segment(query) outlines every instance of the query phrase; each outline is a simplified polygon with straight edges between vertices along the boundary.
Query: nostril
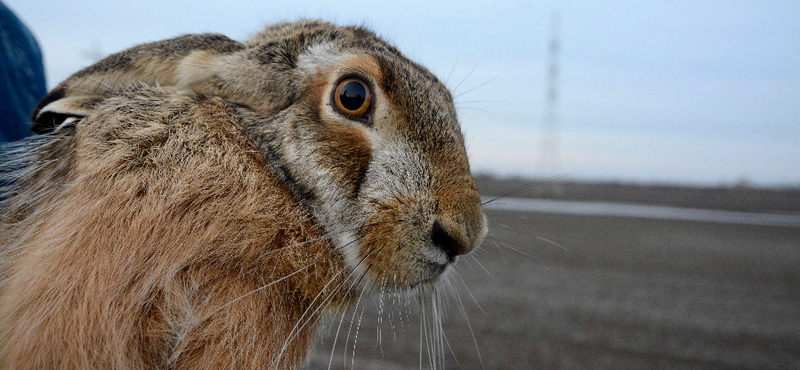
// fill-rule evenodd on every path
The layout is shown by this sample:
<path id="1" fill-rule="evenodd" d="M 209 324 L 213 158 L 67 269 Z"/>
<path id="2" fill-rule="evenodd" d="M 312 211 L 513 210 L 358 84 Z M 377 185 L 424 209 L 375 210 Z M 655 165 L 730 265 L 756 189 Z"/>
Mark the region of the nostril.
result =
<path id="1" fill-rule="evenodd" d="M 451 235 L 447 232 L 439 221 L 435 221 L 431 231 L 431 238 L 434 245 L 435 246 L 445 252 L 451 263 L 455 261 L 457 255 L 461 254 L 461 248 L 459 242 Z"/>

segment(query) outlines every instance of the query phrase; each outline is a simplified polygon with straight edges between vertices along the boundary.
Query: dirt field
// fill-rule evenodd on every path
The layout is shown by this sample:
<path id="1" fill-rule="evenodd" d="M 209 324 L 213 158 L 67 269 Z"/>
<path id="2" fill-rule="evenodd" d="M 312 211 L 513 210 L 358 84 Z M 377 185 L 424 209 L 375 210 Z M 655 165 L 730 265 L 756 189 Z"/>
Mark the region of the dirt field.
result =
<path id="1" fill-rule="evenodd" d="M 444 326 L 450 349 L 445 349 L 446 368 L 475 369 L 779 369 L 800 368 L 800 228 L 750 226 L 608 217 L 489 212 L 491 236 L 474 256 L 460 259 L 456 267 L 469 291 L 455 278 L 469 324 L 456 304 L 450 304 Z M 408 315 L 378 313 L 380 304 L 374 299 L 361 305 L 367 310 L 345 318 L 330 368 L 383 369 L 406 369 L 431 368 L 425 351 L 420 349 L 419 312 Z M 309 368 L 328 368 L 334 334 L 329 332 L 312 359 Z M 566 250 L 536 238 L 537 236 L 559 243 Z M 353 342 L 357 343 L 353 360 Z"/>

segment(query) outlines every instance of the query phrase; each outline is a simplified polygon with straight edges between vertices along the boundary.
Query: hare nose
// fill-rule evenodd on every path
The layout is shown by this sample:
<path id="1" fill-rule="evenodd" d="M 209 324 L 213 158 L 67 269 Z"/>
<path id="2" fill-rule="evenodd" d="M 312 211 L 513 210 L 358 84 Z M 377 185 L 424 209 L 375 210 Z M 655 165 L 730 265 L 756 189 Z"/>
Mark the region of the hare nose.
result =
<path id="1" fill-rule="evenodd" d="M 465 253 L 466 249 L 457 239 L 447 232 L 441 223 L 437 220 L 433 224 L 431 231 L 431 239 L 434 245 L 435 246 L 443 251 L 448 257 L 450 263 L 454 262 L 457 256 Z"/>

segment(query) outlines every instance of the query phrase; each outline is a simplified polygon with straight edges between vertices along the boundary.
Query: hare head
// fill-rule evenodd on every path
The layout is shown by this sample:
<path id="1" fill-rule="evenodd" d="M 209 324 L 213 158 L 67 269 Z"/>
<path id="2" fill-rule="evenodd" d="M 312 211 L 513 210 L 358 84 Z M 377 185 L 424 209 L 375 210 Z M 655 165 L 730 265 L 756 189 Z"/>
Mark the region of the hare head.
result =
<path id="1" fill-rule="evenodd" d="M 253 109 L 270 117 L 265 121 L 247 122 L 245 130 L 296 197 L 308 206 L 356 276 L 401 288 L 436 280 L 458 256 L 472 251 L 486 235 L 486 220 L 480 208 L 480 198 L 470 172 L 467 155 L 450 92 L 430 71 L 404 57 L 397 49 L 363 28 L 341 27 L 318 21 L 275 24 L 241 44 L 219 35 L 193 35 L 136 47 L 111 57 L 72 76 L 47 96 L 34 113 L 33 130 L 41 133 L 55 128 L 51 113 L 80 116 L 88 111 L 81 102 L 91 101 L 106 91 L 137 83 L 171 86 L 195 93 L 217 96 Z"/>
<path id="2" fill-rule="evenodd" d="M 375 286 L 399 291 L 437 283 L 459 256 L 470 252 L 483 241 L 487 228 L 450 92 L 433 74 L 366 29 L 355 27 L 339 27 L 315 20 L 273 25 L 241 44 L 218 34 L 192 35 L 138 46 L 111 56 L 73 75 L 48 94 L 32 113 L 32 131 L 43 134 L 46 145 L 31 147 L 35 158 L 5 204 L 1 237 L 13 249 L 7 263 L 11 271 L 0 304 L 5 343 L 22 342 L 8 327 L 35 311 L 36 305 L 52 305 L 42 315 L 67 310 L 73 290 L 25 298 L 23 282 L 52 287 L 54 277 L 37 271 L 18 273 L 38 261 L 76 258 L 65 251 L 78 249 L 86 259 L 76 263 L 76 270 L 107 266 L 111 254 L 84 224 L 96 212 L 98 222 L 120 230 L 104 230 L 102 236 L 113 235 L 114 249 L 135 249 L 140 243 L 117 219 L 146 224 L 152 235 L 162 235 L 158 229 L 207 230 L 228 212 L 236 215 L 237 223 L 221 223 L 228 233 L 186 231 L 187 243 L 174 240 L 180 231 L 146 242 L 148 260 L 160 255 L 177 260 L 152 262 L 161 268 L 139 266 L 125 258 L 112 271 L 129 273 L 127 284 L 142 285 L 140 294 L 155 306 L 191 302 L 186 291 L 211 295 L 226 289 L 213 272 L 231 261 L 265 265 L 260 271 L 281 271 L 270 284 L 292 276 L 302 294 L 292 302 L 295 292 L 272 290 L 272 294 L 288 298 L 274 299 L 267 310 L 288 320 L 300 319 L 315 305 L 334 306 L 337 301 L 316 299 L 334 277 L 323 269 L 307 268 L 323 258 L 337 259 L 345 270 L 344 296 Z M 261 245 L 265 252 L 320 249 L 316 257 L 297 262 L 297 253 L 267 260 L 240 256 L 246 250 L 225 244 Z M 188 338 L 214 335 L 194 333 L 196 325 L 183 325 L 179 335 L 170 329 L 171 340 L 156 336 L 152 343 L 172 343 L 162 350 L 176 351 Z M 193 193 L 211 203 L 228 205 L 209 214 L 207 203 L 184 200 L 178 216 L 157 197 L 191 197 Z M 158 327 L 174 329 L 189 309 L 161 309 Z M 237 161 L 201 162 L 206 150 L 243 152 Z M 310 223 L 317 232 L 305 232 L 305 240 L 278 237 L 292 233 L 294 223 Z M 114 213 L 82 206 L 108 198 L 119 199 Z M 73 228 L 54 241 L 46 238 L 46 230 L 67 225 Z M 100 189 L 94 200 L 85 189 L 66 197 L 65 185 Z M 113 307 L 122 299 L 120 294 L 96 299 L 98 307 Z M 255 292 L 265 288 L 263 275 L 247 286 L 237 274 L 234 280 Z M 257 229 L 270 229 L 269 245 L 242 242 L 265 234 Z M 216 308 L 206 308 L 205 321 L 232 301 L 226 295 Z M 253 221 L 271 212 L 270 222 L 247 222 L 249 209 L 255 209 Z M 296 335 L 297 324 L 289 333 L 281 332 L 279 343 L 287 343 Z M 80 217 L 51 210 L 81 208 Z M 133 190 L 118 190 L 126 176 L 130 177 Z M 283 191 L 289 199 L 271 206 Z M 169 281 L 188 274 L 192 276 L 174 284 Z M 254 152 L 260 162 L 247 162 Z M 68 320 L 103 321 L 93 317 Z M 249 293 L 234 295 L 237 302 Z M 175 352 L 160 357 L 179 358 Z M 218 182 L 202 183 L 211 176 Z M 243 191 L 232 192 L 241 182 Z M 187 253 L 174 252 L 184 245 Z"/>

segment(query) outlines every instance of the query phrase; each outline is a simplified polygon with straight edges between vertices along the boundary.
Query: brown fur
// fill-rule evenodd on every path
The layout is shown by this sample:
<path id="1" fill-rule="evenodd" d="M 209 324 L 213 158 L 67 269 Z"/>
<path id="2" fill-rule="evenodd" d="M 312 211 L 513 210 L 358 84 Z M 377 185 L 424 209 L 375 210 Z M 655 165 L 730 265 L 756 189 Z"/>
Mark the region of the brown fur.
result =
<path id="1" fill-rule="evenodd" d="M 322 234 L 240 132 L 242 115 L 253 114 L 239 111 L 218 98 L 199 98 L 146 88 L 100 104 L 73 135 L 50 145 L 70 148 L 75 158 L 61 157 L 44 168 L 27 184 L 31 190 L 43 188 L 60 165 L 73 167 L 61 188 L 29 206 L 36 211 L 20 222 L 6 225 L 3 234 L 12 247 L 10 278 L 2 299 L 4 368 L 206 368 L 211 369 L 277 367 L 276 358 L 294 325 L 332 278 L 326 298 L 344 275 L 341 261 L 325 240 L 269 254 L 274 250 L 319 238 Z M 304 327 L 282 359 L 284 365 L 301 362 L 313 337 L 315 325 Z M 240 296 L 299 270 L 299 274 L 226 306 Z M 24 194 L 14 199 L 35 199 L 35 194 Z M 337 304 L 343 297 L 335 296 L 332 303 Z M 50 206 L 49 198 L 60 199 Z"/>
<path id="2" fill-rule="evenodd" d="M 4 284 L 0 293 L 0 360 L 5 368 L 295 368 L 304 362 L 322 314 L 344 307 L 367 287 L 397 291 L 435 284 L 459 255 L 468 253 L 480 243 L 487 229 L 450 94 L 437 78 L 367 30 L 315 21 L 275 24 L 242 44 L 217 35 L 195 35 L 141 45 L 111 56 L 64 81 L 41 102 L 34 113 L 34 130 L 49 135 L 33 141 L 26 150 L 31 160 L 15 179 L 0 222 Z M 365 117 L 352 117 L 336 111 L 330 101 L 335 85 L 344 78 L 358 78 L 371 87 L 372 103 Z"/>

